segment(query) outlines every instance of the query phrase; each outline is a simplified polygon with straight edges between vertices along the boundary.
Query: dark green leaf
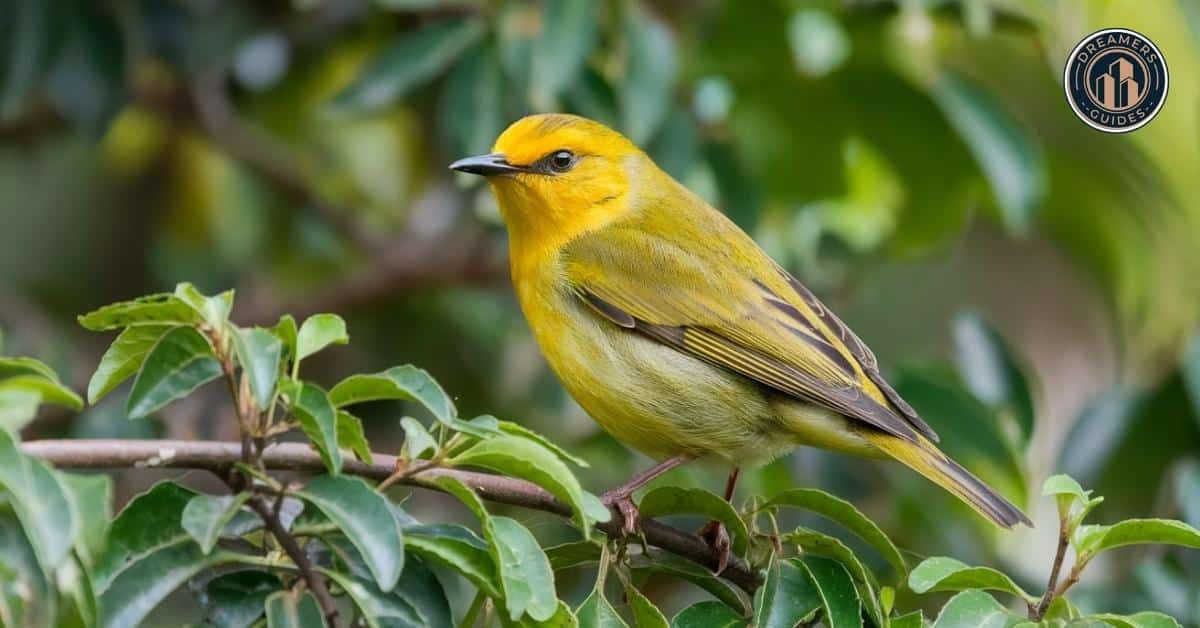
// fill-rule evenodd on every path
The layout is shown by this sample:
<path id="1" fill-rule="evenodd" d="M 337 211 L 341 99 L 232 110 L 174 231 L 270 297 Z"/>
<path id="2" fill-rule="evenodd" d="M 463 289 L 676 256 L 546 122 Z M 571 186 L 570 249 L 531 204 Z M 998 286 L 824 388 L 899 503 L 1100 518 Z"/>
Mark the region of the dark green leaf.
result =
<path id="1" fill-rule="evenodd" d="M 58 605 L 51 582 L 40 566 L 35 552 L 15 515 L 8 508 L 0 508 L 0 556 L 4 557 L 0 564 L 0 617 L 6 625 L 19 626 L 52 626 Z"/>
<path id="2" fill-rule="evenodd" d="M 852 581 L 850 575 L 842 564 L 831 559 L 815 556 L 803 556 L 790 561 L 806 570 L 811 581 L 820 596 L 824 608 L 823 623 L 830 628 L 863 628 L 861 605 L 857 590 Z"/>
<path id="3" fill-rule="evenodd" d="M 1114 548 L 1137 544 L 1167 544 L 1200 549 L 1200 531 L 1180 521 L 1163 519 L 1130 519 L 1111 525 L 1081 526 L 1078 530 L 1074 545 L 1083 560 L 1089 560 L 1101 552 Z"/>
<path id="4" fill-rule="evenodd" d="M 291 403 L 292 413 L 299 422 L 303 431 L 317 448 L 326 467 L 333 476 L 339 474 L 342 466 L 342 456 L 338 445 L 337 422 L 335 410 L 327 394 L 317 386 L 308 382 L 303 382 Z"/>
<path id="5" fill-rule="evenodd" d="M 636 574 L 652 573 L 666 575 L 687 581 L 706 591 L 718 600 L 732 608 L 743 609 L 749 612 L 739 590 L 724 579 L 714 576 L 712 572 L 692 562 L 667 554 L 658 554 L 651 560 L 639 560 L 634 562 L 632 571 Z"/>
<path id="6" fill-rule="evenodd" d="M 415 32 L 404 33 L 375 57 L 349 87 L 337 95 L 332 105 L 339 110 L 375 110 L 389 105 L 404 97 L 410 90 L 425 83 L 449 67 L 462 53 L 483 35 L 483 25 L 476 19 L 466 19 L 461 21 L 439 23 Z"/>
<path id="7" fill-rule="evenodd" d="M 156 547 L 147 553 L 136 556 L 115 575 L 104 589 L 99 589 L 100 625 L 105 628 L 119 628 L 136 625 L 167 596 L 197 574 L 203 570 L 236 560 L 236 555 L 223 551 L 217 551 L 206 556 L 190 538 L 183 538 L 172 543 Z"/>
<path id="8" fill-rule="evenodd" d="M 411 365 L 397 366 L 376 374 L 352 375 L 335 386 L 330 392 L 330 400 L 338 407 L 374 400 L 404 400 L 418 402 L 426 408 L 440 421 L 448 423 L 457 416 L 457 411 L 453 403 L 440 386 L 427 372 Z"/>
<path id="9" fill-rule="evenodd" d="M 557 600 L 553 572 L 546 556 L 530 531 L 517 521 L 507 517 L 493 516 L 484 522 L 485 533 L 491 546 L 499 573 L 509 618 L 515 620 L 526 614 L 534 620 L 542 621 L 550 619 L 557 612 Z"/>
<path id="10" fill-rule="evenodd" d="M 504 116 L 505 76 L 502 71 L 493 46 L 485 44 L 478 46 L 464 55 L 463 59 L 457 63 L 446 80 L 441 100 L 443 105 L 441 115 L 446 135 L 456 140 L 459 154 L 469 155 L 485 153 L 504 128 L 505 122 Z"/>
<path id="11" fill-rule="evenodd" d="M 633 617 L 635 628 L 669 628 L 668 621 L 661 611 L 634 586 L 629 585 L 624 588 L 625 596 Z"/>
<path id="12" fill-rule="evenodd" d="M 990 325 L 975 314 L 962 314 L 955 318 L 954 329 L 958 368 L 964 382 L 974 395 L 992 407 L 1006 409 L 1014 420 L 1019 433 L 1019 444 L 1023 447 L 1027 445 L 1032 435 L 1035 421 L 1033 400 L 1026 375 L 1020 361 L 998 332 Z"/>
<path id="13" fill-rule="evenodd" d="M 163 335 L 146 357 L 136 377 L 127 402 L 127 413 L 132 418 L 141 418 L 190 393 L 197 388 L 221 375 L 221 366 L 214 356 L 208 342 L 195 330 L 189 327 L 178 327 Z"/>
<path id="14" fill-rule="evenodd" d="M 497 571 L 487 544 L 467 528 L 448 524 L 433 524 L 408 527 L 404 528 L 404 541 L 406 550 L 427 559 L 439 562 L 459 573 L 490 597 L 501 598 L 501 587 L 496 575 Z"/>
<path id="15" fill-rule="evenodd" d="M 601 556 L 601 546 L 594 541 L 577 541 L 549 547 L 545 550 L 553 570 L 557 571 L 574 567 L 598 562 Z"/>
<path id="16" fill-rule="evenodd" d="M 635 143 L 644 145 L 652 138 L 670 110 L 677 67 L 677 50 L 672 34 L 664 23 L 644 9 L 640 3 L 626 2 L 623 6 L 623 30 L 628 46 L 628 56 L 624 79 L 619 93 L 623 124 L 626 133 Z"/>
<path id="17" fill-rule="evenodd" d="M 236 495 L 224 495 L 218 496 L 202 494 L 194 496 L 184 508 L 181 520 L 182 527 L 200 546 L 204 555 L 211 552 L 223 530 L 242 506 L 251 497 L 249 493 L 243 492 Z"/>
<path id="18" fill-rule="evenodd" d="M 552 452 L 534 442 L 521 437 L 505 435 L 481 441 L 451 459 L 452 464 L 482 467 L 530 481 L 542 487 L 571 506 L 577 523 L 585 538 L 589 536 L 593 521 L 589 512 L 585 510 L 583 491 L 570 469 Z"/>
<path id="19" fill-rule="evenodd" d="M 27 456 L 20 452 L 16 439 L 6 431 L 0 430 L 0 485 L 12 496 L 8 499 L 33 548 L 44 573 L 52 573 L 67 557 L 75 540 L 75 532 L 79 522 L 74 521 L 69 496 L 54 471 L 41 461 Z"/>
<path id="20" fill-rule="evenodd" d="M 150 350 L 172 326 L 168 325 L 156 325 L 152 324 L 127 328 L 121 332 L 102 357 L 100 362 L 89 382 L 87 394 L 89 404 L 94 404 L 117 386 L 137 372 Z"/>
<path id="21" fill-rule="evenodd" d="M 268 628 L 324 628 L 326 624 L 319 605 L 314 597 L 309 593 L 298 594 L 291 591 L 282 591 L 271 595 L 266 599 L 265 608 Z"/>
<path id="22" fill-rule="evenodd" d="M 890 618 L 890 628 L 924 628 L 925 624 L 922 611 L 919 610 L 908 613 Z"/>
<path id="23" fill-rule="evenodd" d="M 238 329 L 232 334 L 239 361 L 249 381 L 250 388 L 258 408 L 263 411 L 268 408 L 274 396 L 278 378 L 282 349 L 282 342 L 268 330 L 260 328 Z"/>
<path id="24" fill-rule="evenodd" d="M 265 599 L 272 593 L 280 590 L 283 586 L 278 577 L 267 572 L 255 570 L 242 570 L 222 575 L 210 580 L 197 593 L 197 599 L 209 624 L 226 628 L 246 628 L 263 615 Z"/>
<path id="25" fill-rule="evenodd" d="M 773 558 L 768 568 L 765 582 L 756 592 L 754 598 L 754 625 L 758 628 L 792 628 L 801 622 L 810 620 L 822 606 L 821 596 L 812 583 L 805 568 L 792 561 Z"/>
<path id="26" fill-rule="evenodd" d="M 165 481 L 157 484 L 147 491 L 134 497 L 112 522 L 105 551 L 95 570 L 94 578 L 97 590 L 103 590 L 114 576 L 138 556 L 149 552 L 156 548 L 182 541 L 191 541 L 182 525 L 183 510 L 196 493 L 173 482 Z"/>
<path id="27" fill-rule="evenodd" d="M 372 464 L 373 456 L 366 438 L 361 420 L 357 417 L 343 410 L 338 410 L 336 414 L 337 418 L 337 439 L 339 447 L 353 451 L 357 458 L 368 464 Z"/>
<path id="28" fill-rule="evenodd" d="M 372 582 L 325 569 L 320 570 L 347 592 L 358 608 L 367 625 L 373 628 L 384 628 L 392 626 L 452 626 L 450 610 L 444 593 L 431 572 L 424 568 L 419 562 L 413 561 L 406 566 L 401 579 L 390 592 L 383 592 Z"/>
<path id="29" fill-rule="evenodd" d="M 745 524 L 730 504 L 719 496 L 702 489 L 665 486 L 651 490 L 639 502 L 638 509 L 642 516 L 650 518 L 659 516 L 685 513 L 701 515 L 723 523 L 731 537 L 734 554 L 744 554 L 749 538 L 749 533 Z"/>
<path id="30" fill-rule="evenodd" d="M 306 319 L 300 327 L 297 336 L 295 361 L 301 360 L 319 351 L 332 344 L 346 344 L 349 340 L 344 319 L 334 314 L 316 314 Z"/>
<path id="31" fill-rule="evenodd" d="M 976 590 L 968 590 L 957 594 L 943 607 L 934 623 L 932 628 L 1010 628 L 1024 621 L 1024 617 L 1012 614 L 987 593 Z"/>
<path id="32" fill-rule="evenodd" d="M 401 530 L 390 509 L 387 500 L 361 479 L 343 476 L 321 476 L 311 480 L 307 486 L 295 494 L 314 505 L 342 530 L 358 550 L 381 589 L 390 590 L 396 583 L 404 562 Z"/>
<path id="33" fill-rule="evenodd" d="M 679 612 L 671 621 L 671 628 L 745 628 L 747 624 L 747 619 L 725 604 L 715 601 L 704 601 L 692 605 Z"/>
<path id="34" fill-rule="evenodd" d="M 907 568 L 904 560 L 899 550 L 885 533 L 870 519 L 850 503 L 818 489 L 792 489 L 776 495 L 766 502 L 762 508 L 785 506 L 800 508 L 817 514 L 843 526 L 873 547 L 890 564 L 900 573 L 904 573 Z"/>
<path id="35" fill-rule="evenodd" d="M 192 325 L 200 321 L 200 314 L 174 295 L 164 293 L 146 296 L 134 300 L 108 305 L 78 317 L 78 322 L 84 327 L 93 331 L 103 331 L 126 327 L 144 325 Z"/>
<path id="36" fill-rule="evenodd" d="M 1019 121 L 1015 119 L 993 95 L 965 78 L 945 71 L 932 86 L 930 94 L 971 151 L 987 179 L 1007 228 L 1014 234 L 1025 234 L 1031 226 L 1033 215 L 1045 196 L 1047 186 L 1046 163 L 1040 144 Z"/>
<path id="37" fill-rule="evenodd" d="M 531 93 L 530 97 L 535 109 L 555 109 L 556 97 L 569 85 L 575 81 L 583 68 L 586 60 L 595 44 L 597 32 L 596 5 L 590 0 L 562 0 L 545 4 L 542 17 L 541 31 L 532 43 Z"/>
<path id="38" fill-rule="evenodd" d="M 600 589 L 596 588 L 591 593 L 580 605 L 575 612 L 580 628 L 630 628 L 607 600 Z"/>

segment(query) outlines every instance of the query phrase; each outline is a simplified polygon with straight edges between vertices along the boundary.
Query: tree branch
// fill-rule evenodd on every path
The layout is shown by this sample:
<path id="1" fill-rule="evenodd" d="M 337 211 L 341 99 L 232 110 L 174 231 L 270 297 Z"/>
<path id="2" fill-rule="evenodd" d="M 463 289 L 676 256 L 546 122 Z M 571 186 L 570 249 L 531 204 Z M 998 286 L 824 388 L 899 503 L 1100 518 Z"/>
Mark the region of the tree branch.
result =
<path id="1" fill-rule="evenodd" d="M 23 453 L 44 460 L 58 467 L 81 469 L 104 469 L 136 467 L 194 469 L 208 470 L 225 478 L 231 466 L 241 458 L 240 445 L 234 442 L 196 441 L 79 439 L 33 441 L 21 444 Z M 402 480 L 402 484 L 441 491 L 433 482 L 439 477 L 451 476 L 473 488 L 483 499 L 568 517 L 572 514 L 568 506 L 540 487 L 520 479 L 459 469 L 435 468 L 416 473 Z M 641 524 L 647 543 L 713 570 L 718 568 L 720 554 L 698 536 L 650 519 L 642 519 Z M 268 469 L 318 473 L 324 471 L 324 466 L 317 453 L 302 443 L 278 443 L 268 446 L 262 453 L 262 463 Z M 373 465 L 350 459 L 344 463 L 342 472 L 378 481 L 386 479 L 396 470 L 395 456 L 375 453 Z M 738 557 L 733 557 L 721 576 L 751 594 L 761 583 L 761 576 Z M 621 535 L 621 518 L 615 513 L 609 522 L 596 526 L 613 539 Z"/>

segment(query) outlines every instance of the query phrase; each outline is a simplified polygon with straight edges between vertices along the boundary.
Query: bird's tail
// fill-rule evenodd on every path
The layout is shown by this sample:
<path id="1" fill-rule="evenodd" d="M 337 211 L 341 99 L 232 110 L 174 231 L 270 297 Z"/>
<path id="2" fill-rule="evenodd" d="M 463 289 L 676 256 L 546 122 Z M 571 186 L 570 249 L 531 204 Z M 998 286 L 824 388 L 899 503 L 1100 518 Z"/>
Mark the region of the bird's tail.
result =
<path id="1" fill-rule="evenodd" d="M 928 441 L 920 437 L 918 442 L 912 442 L 887 434 L 880 433 L 868 437 L 878 448 L 961 499 L 981 514 L 1001 527 L 1011 528 L 1020 522 L 1033 528 L 1032 522 L 1023 512 Z"/>

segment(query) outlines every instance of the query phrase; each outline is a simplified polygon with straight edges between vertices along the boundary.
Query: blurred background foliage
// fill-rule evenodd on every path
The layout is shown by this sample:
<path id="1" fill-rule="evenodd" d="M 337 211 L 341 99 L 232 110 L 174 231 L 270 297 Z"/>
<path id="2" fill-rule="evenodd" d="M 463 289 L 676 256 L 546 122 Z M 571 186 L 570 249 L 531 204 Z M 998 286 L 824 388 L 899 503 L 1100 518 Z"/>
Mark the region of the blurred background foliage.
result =
<path id="1" fill-rule="evenodd" d="M 593 461 L 587 487 L 600 491 L 646 463 L 603 435 L 562 392 L 532 342 L 507 284 L 505 236 L 489 191 L 444 169 L 454 157 L 483 152 L 507 123 L 530 112 L 572 111 L 621 128 L 671 173 L 726 212 L 809 284 L 873 346 L 902 394 L 943 434 L 947 448 L 1012 497 L 1023 500 L 1050 472 L 1066 471 L 1108 498 L 1095 517 L 1176 516 L 1200 526 L 1200 342 L 1191 340 L 1200 314 L 1200 82 L 1200 6 L 1193 0 L 644 1 L 326 0 L 0 0 L 0 315 L 9 354 L 39 355 L 81 390 L 104 345 L 74 327 L 74 313 L 188 280 L 210 292 L 236 286 L 240 322 L 272 322 L 281 312 L 337 311 L 348 318 L 356 343 L 313 362 L 330 381 L 341 374 L 411 361 L 430 370 L 467 410 L 526 422 Z M 908 549 L 1004 565 L 1030 583 L 1041 583 L 1053 545 L 1054 509 L 1048 501 L 1028 503 L 1040 529 L 1000 535 L 913 474 L 807 450 L 750 475 L 738 494 L 743 497 L 814 484 L 858 502 Z M 1101 135 L 1073 118 L 1059 81 L 1066 54 L 1083 35 L 1109 25 L 1131 28 L 1150 36 L 1168 60 L 1172 79 L 1168 104 L 1150 125 L 1126 136 Z M 1165 551 L 1122 556 L 1090 571 L 1076 598 L 1103 600 L 1106 610 L 1162 609 L 1196 625 L 1200 620 L 1200 560 Z M 149 420 L 126 421 L 119 405 L 43 413 L 24 435 L 220 437 L 219 404 L 201 394 Z M 374 443 L 400 438 L 394 407 L 366 416 Z M 724 469 L 682 471 L 667 481 L 717 487 Z M 159 477 L 130 472 L 117 487 L 122 499 Z M 693 593 L 668 588 L 658 595 L 676 609 Z"/>

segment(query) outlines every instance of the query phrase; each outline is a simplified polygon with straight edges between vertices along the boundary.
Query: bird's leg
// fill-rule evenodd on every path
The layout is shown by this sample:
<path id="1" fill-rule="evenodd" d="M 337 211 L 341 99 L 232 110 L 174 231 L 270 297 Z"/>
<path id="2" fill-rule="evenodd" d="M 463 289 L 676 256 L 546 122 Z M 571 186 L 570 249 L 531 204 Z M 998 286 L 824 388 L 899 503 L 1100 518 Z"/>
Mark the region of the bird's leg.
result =
<path id="1" fill-rule="evenodd" d="M 716 575 L 722 573 L 728 564 L 731 553 L 731 539 L 724 524 L 716 520 L 711 520 L 700 530 L 699 535 L 712 547 L 719 553 Z M 731 502 L 739 475 L 740 467 L 733 467 L 727 479 L 724 498 L 727 502 Z"/>
<path id="2" fill-rule="evenodd" d="M 606 505 L 611 507 L 615 506 L 623 518 L 623 534 L 630 535 L 637 531 L 639 514 L 637 508 L 632 499 L 633 493 L 664 473 L 689 460 L 691 456 L 679 455 L 663 461 L 629 479 L 627 482 L 604 493 L 601 498 Z"/>

